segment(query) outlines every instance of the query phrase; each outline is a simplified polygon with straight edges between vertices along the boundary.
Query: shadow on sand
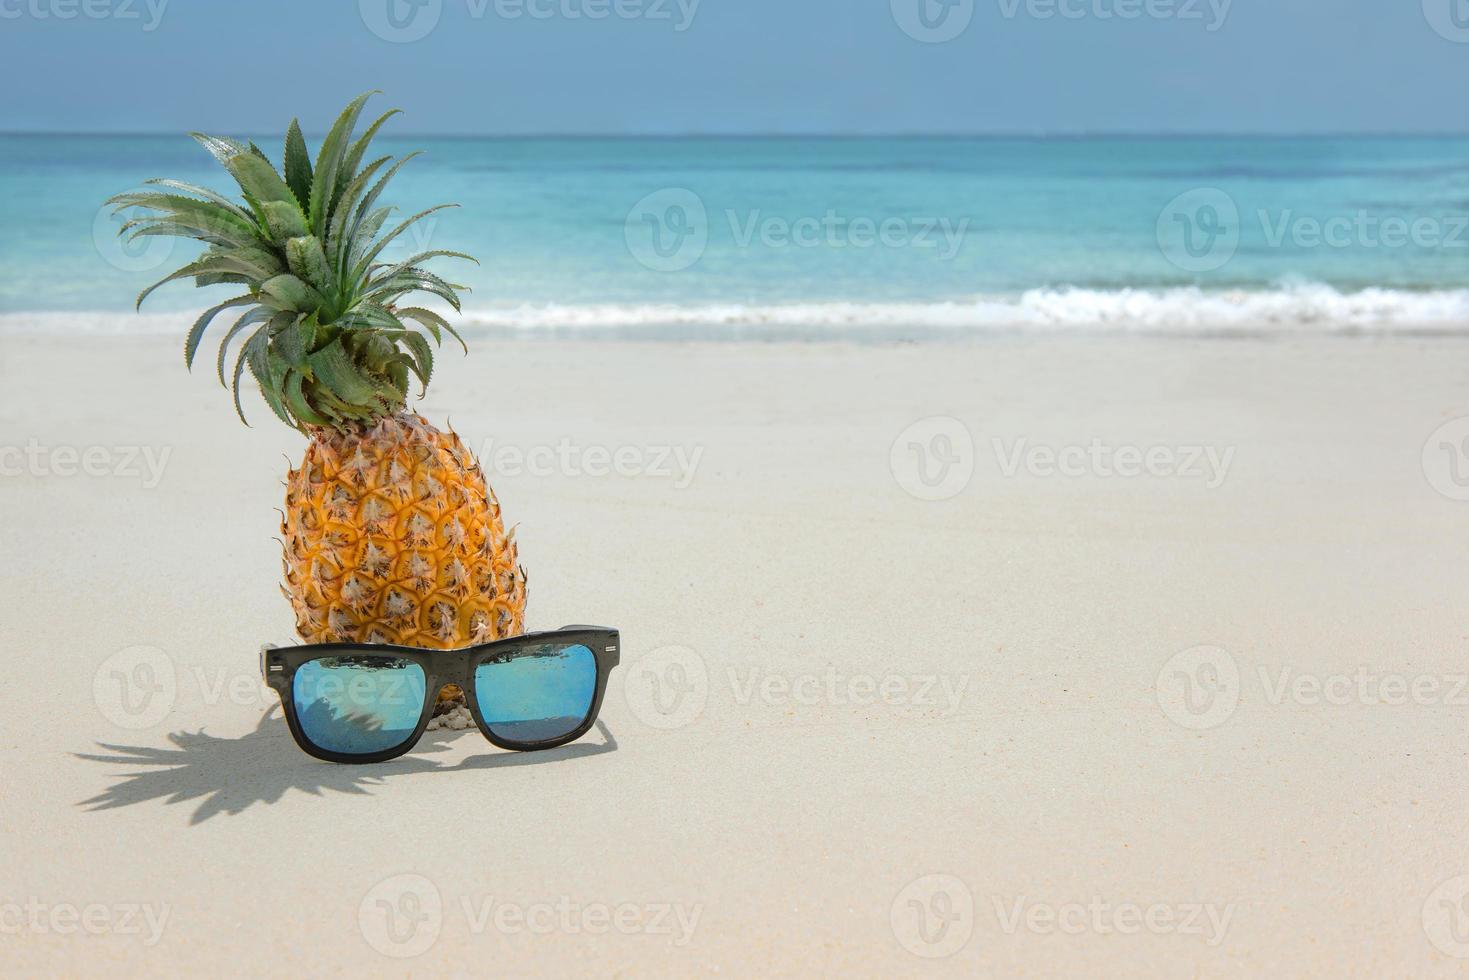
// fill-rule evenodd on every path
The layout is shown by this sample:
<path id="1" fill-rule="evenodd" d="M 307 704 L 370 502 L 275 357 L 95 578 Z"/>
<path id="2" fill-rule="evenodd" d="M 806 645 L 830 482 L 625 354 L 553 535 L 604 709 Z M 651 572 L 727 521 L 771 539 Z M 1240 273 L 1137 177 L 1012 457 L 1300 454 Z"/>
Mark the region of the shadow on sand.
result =
<path id="1" fill-rule="evenodd" d="M 189 822 L 197 825 L 219 814 L 237 815 L 256 803 L 274 803 L 292 789 L 315 795 L 334 792 L 368 795 L 371 788 L 391 778 L 414 774 L 462 772 L 568 761 L 617 751 L 617 742 L 601 720 L 595 724 L 604 741 L 600 744 L 581 741 L 537 753 L 493 750 L 488 754 L 471 756 L 453 765 L 443 765 L 423 756 L 446 752 L 450 742 L 461 736 L 483 739 L 479 732 L 427 732 L 413 752 L 385 763 L 358 766 L 327 763 L 308 757 L 295 745 L 276 706 L 266 713 L 255 730 L 239 738 L 220 738 L 200 732 L 177 731 L 167 736 L 172 747 L 130 746 L 99 743 L 105 754 L 78 754 L 78 759 L 134 767 L 104 792 L 78 804 L 92 810 L 108 810 L 161 799 L 170 804 L 200 801 Z"/>

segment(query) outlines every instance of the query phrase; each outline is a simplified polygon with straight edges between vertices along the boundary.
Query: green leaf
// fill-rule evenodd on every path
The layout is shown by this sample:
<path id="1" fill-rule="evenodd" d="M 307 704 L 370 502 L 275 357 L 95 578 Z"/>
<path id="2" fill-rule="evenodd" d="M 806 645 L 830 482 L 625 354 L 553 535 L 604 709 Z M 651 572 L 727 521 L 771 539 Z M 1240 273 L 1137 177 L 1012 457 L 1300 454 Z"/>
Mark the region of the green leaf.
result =
<path id="1" fill-rule="evenodd" d="M 406 219 L 385 235 L 377 239 L 367 253 L 357 261 L 352 273 L 352 279 L 359 279 L 363 277 L 372 263 L 385 247 L 411 226 L 429 215 L 445 209 L 458 208 L 458 204 L 440 204 L 417 213 Z"/>
<path id="2" fill-rule="evenodd" d="M 369 376 L 381 373 L 392 359 L 399 355 L 395 345 L 379 332 L 361 332 L 349 335 L 343 341 L 355 355 L 354 359 L 364 367 Z"/>
<path id="3" fill-rule="evenodd" d="M 390 380 L 374 378 L 372 382 L 378 398 L 388 410 L 395 410 L 403 406 L 406 396 L 402 390 Z"/>
<path id="4" fill-rule="evenodd" d="M 355 98 L 339 116 L 320 147 L 314 171 L 308 210 L 312 232 L 319 237 L 325 236 L 337 186 L 338 174 L 347 149 L 347 142 L 366 102 L 375 92 L 368 92 Z"/>
<path id="5" fill-rule="evenodd" d="M 142 290 L 136 300 L 135 308 L 140 308 L 142 303 L 152 292 L 166 283 L 180 279 L 187 278 L 202 272 L 216 271 L 211 267 L 211 258 L 206 256 L 189 263 L 173 272 Z"/>
<path id="6" fill-rule="evenodd" d="M 309 425 L 326 426 L 332 424 L 332 419 L 317 413 L 310 405 L 304 394 L 303 385 L 303 375 L 298 371 L 293 370 L 287 374 L 283 392 L 284 401 L 290 412 L 300 421 Z"/>
<path id="7" fill-rule="evenodd" d="M 237 272 L 251 277 L 257 282 L 265 280 L 284 271 L 284 267 L 277 256 L 272 252 L 264 249 L 251 247 L 252 248 L 229 248 L 211 249 L 206 255 L 219 270 L 227 272 Z"/>
<path id="8" fill-rule="evenodd" d="M 237 415 L 243 423 L 250 426 L 244 415 L 240 399 L 240 381 L 252 344 L 262 343 L 262 338 L 267 336 L 266 328 L 262 327 L 253 334 L 242 347 L 235 365 L 232 386 L 234 405 Z"/>
<path id="9" fill-rule="evenodd" d="M 358 209 L 359 215 L 367 214 L 395 175 L 409 162 L 418 156 L 423 155 L 424 151 L 416 150 L 408 153 L 394 163 L 373 186 L 371 190 L 365 195 Z"/>
<path id="10" fill-rule="evenodd" d="M 344 160 L 338 180 L 339 184 L 344 184 L 355 175 L 368 146 L 377 133 L 386 122 L 394 116 L 401 113 L 401 109 L 390 109 L 371 124 L 364 134 L 353 143 Z"/>
<path id="11" fill-rule="evenodd" d="M 269 320 L 276 315 L 275 311 L 262 307 L 256 307 L 245 314 L 236 321 L 226 333 L 220 344 L 217 359 L 217 373 L 221 386 L 228 390 L 229 385 L 225 377 L 225 363 L 229 346 L 237 334 L 253 324 Z"/>
<path id="12" fill-rule="evenodd" d="M 296 331 L 300 334 L 304 348 L 308 353 L 318 345 L 318 340 L 323 338 L 322 330 L 316 314 L 309 314 L 300 320 L 295 327 Z"/>
<path id="13" fill-rule="evenodd" d="M 330 258 L 336 268 L 344 271 L 347 263 L 349 238 L 344 237 L 347 224 L 366 185 L 378 169 L 392 157 L 382 157 L 369 164 L 345 188 L 334 211 L 325 247 Z"/>
<path id="14" fill-rule="evenodd" d="M 442 316 L 428 309 L 417 307 L 411 307 L 396 310 L 397 316 L 401 319 L 411 319 L 424 325 L 434 334 L 436 340 L 440 340 L 438 330 L 442 329 L 459 341 L 467 355 L 468 349 L 462 338 Z"/>
<path id="15" fill-rule="evenodd" d="M 378 393 L 370 377 L 366 377 L 354 363 L 339 339 L 307 357 L 314 377 L 347 403 L 358 406 L 370 405 Z"/>
<path id="16" fill-rule="evenodd" d="M 392 209 L 386 208 L 373 211 L 373 206 L 381 195 L 388 184 L 401 168 L 416 156 L 421 155 L 422 151 L 412 151 L 394 163 L 372 187 L 357 206 L 351 227 L 346 236 L 354 253 L 359 254 L 371 238 L 376 235 Z"/>
<path id="17" fill-rule="evenodd" d="M 448 283 L 437 276 L 419 268 L 405 270 L 390 280 L 376 283 L 363 294 L 365 298 L 369 298 L 384 304 L 391 302 L 396 298 L 411 292 L 420 291 L 429 292 L 442 298 L 458 312 L 461 306 L 456 290 L 465 288 Z"/>
<path id="18" fill-rule="evenodd" d="M 244 191 L 263 204 L 274 201 L 297 203 L 294 194 L 284 180 L 264 157 L 251 152 L 246 152 L 232 157 L 226 166 Z"/>
<path id="19" fill-rule="evenodd" d="M 264 210 L 260 201 L 247 192 L 242 195 L 255 220 L 256 224 L 261 230 L 264 237 L 269 238 L 269 224 Z"/>
<path id="20" fill-rule="evenodd" d="M 279 419 L 289 426 L 297 427 L 297 423 L 289 415 L 278 392 L 284 383 L 284 365 L 270 356 L 268 335 L 258 334 L 246 344 L 243 352 L 252 375 L 259 385 L 262 396 Z"/>
<path id="21" fill-rule="evenodd" d="M 374 237 L 391 214 L 396 209 L 392 207 L 386 207 L 375 210 L 366 217 L 348 233 L 344 242 L 347 252 L 342 264 L 345 277 L 372 244 Z M 361 276 L 356 276 L 352 281 L 360 281 Z"/>
<path id="22" fill-rule="evenodd" d="M 323 291 L 331 291 L 334 280 L 320 241 L 314 236 L 290 238 L 286 244 L 288 266 L 295 275 Z"/>
<path id="23" fill-rule="evenodd" d="M 412 356 L 411 366 L 423 386 L 422 391 L 425 395 L 433 370 L 433 357 L 432 350 L 428 342 L 422 335 L 409 331 L 405 331 L 400 339 L 408 348 Z"/>
<path id="24" fill-rule="evenodd" d="M 132 207 L 143 208 L 164 213 L 137 217 L 131 220 L 118 234 L 134 223 L 163 220 L 163 215 L 173 215 L 178 221 L 200 227 L 234 231 L 244 236 L 245 242 L 259 237 L 259 229 L 251 218 L 238 208 L 184 196 L 157 192 L 138 192 L 114 196 L 107 203 L 115 206 L 115 214 Z"/>
<path id="25" fill-rule="evenodd" d="M 408 393 L 408 367 L 403 358 L 399 358 L 388 366 L 388 374 L 391 382 L 405 401 Z"/>
<path id="26" fill-rule="evenodd" d="M 452 257 L 461 258 L 472 262 L 477 265 L 481 264 L 474 257 L 462 252 L 447 250 L 432 250 L 419 253 L 391 267 L 385 267 L 387 271 L 373 274 L 372 278 L 376 281 L 386 280 L 426 260 L 437 257 Z"/>
<path id="27" fill-rule="evenodd" d="M 298 120 L 292 119 L 286 135 L 283 162 L 286 183 L 291 189 L 301 209 L 309 209 L 312 181 L 312 166 L 306 144 Z"/>
<path id="28" fill-rule="evenodd" d="M 215 157 L 218 162 L 233 174 L 233 162 L 238 158 L 251 156 L 248 147 L 236 140 L 209 136 L 197 132 L 189 134 Z M 264 216 L 256 196 L 251 193 L 250 189 L 242 185 L 243 194 L 249 208 L 256 216 L 257 222 L 262 228 L 265 224 Z"/>
<path id="29" fill-rule="evenodd" d="M 195 276 L 195 288 L 202 288 L 222 284 L 230 284 L 254 286 L 259 277 L 251 277 L 236 273 L 209 273 Z"/>
<path id="30" fill-rule="evenodd" d="M 155 216 L 148 216 L 129 220 L 120 227 L 119 234 L 129 233 L 126 240 L 131 241 L 143 236 L 164 236 L 190 238 L 211 244 L 232 246 L 241 248 L 258 246 L 260 239 L 252 232 L 246 234 L 233 225 L 223 225 L 205 220 L 180 220 Z"/>
<path id="31" fill-rule="evenodd" d="M 311 234 L 307 222 L 299 206 L 293 201 L 266 201 L 261 206 L 265 215 L 272 239 L 276 242 L 283 242 L 289 239 Z"/>
<path id="32" fill-rule="evenodd" d="M 394 315 L 378 304 L 371 302 L 363 302 L 336 321 L 350 327 L 362 327 L 392 331 L 400 330 L 405 327 Z"/>
<path id="33" fill-rule="evenodd" d="M 249 222 L 254 220 L 248 212 L 240 208 L 237 204 L 215 191 L 199 186 L 171 179 L 161 178 L 155 178 L 143 182 L 147 184 L 168 187 L 194 195 L 231 210 L 240 218 Z"/>
<path id="34" fill-rule="evenodd" d="M 185 346 L 185 355 L 186 367 L 191 370 L 194 357 L 202 337 L 210 322 L 223 310 L 244 305 L 254 305 L 256 301 L 252 295 L 246 294 L 226 301 L 208 309 L 197 319 L 187 336 Z"/>
<path id="35" fill-rule="evenodd" d="M 372 408 L 365 406 L 357 406 L 349 404 L 341 399 L 319 380 L 311 380 L 309 390 L 309 397 L 312 403 L 339 419 L 369 419 L 372 415 Z"/>
<path id="36" fill-rule="evenodd" d="M 290 367 L 297 370 L 306 370 L 308 366 L 307 358 L 308 344 L 301 325 L 308 318 L 303 315 L 293 323 L 273 335 L 270 342 L 272 350 Z"/>
<path id="37" fill-rule="evenodd" d="M 229 138 L 215 137 L 196 132 L 188 134 L 208 151 L 223 166 L 228 168 L 231 160 L 235 157 L 248 152 L 248 148 L 237 140 Z"/>
<path id="38" fill-rule="evenodd" d="M 276 276 L 261 284 L 260 289 L 261 295 L 277 301 L 279 309 L 300 312 L 312 312 L 323 306 L 325 300 L 315 289 L 297 277 L 288 273 Z"/>

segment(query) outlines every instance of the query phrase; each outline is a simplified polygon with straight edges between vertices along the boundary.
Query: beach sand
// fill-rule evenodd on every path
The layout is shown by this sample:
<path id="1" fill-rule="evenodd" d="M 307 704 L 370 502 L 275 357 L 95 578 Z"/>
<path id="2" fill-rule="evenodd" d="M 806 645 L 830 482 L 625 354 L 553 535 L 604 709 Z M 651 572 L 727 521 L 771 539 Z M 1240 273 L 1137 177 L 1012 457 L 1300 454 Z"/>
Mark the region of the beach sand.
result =
<path id="1" fill-rule="evenodd" d="M 1465 343 L 1451 340 L 1017 339 L 911 345 L 482 341 L 468 360 L 446 350 L 423 413 L 479 446 L 530 575 L 529 626 L 601 623 L 621 628 L 624 648 L 596 732 L 549 754 L 503 754 L 473 732 L 436 734 L 411 755 L 383 766 L 337 767 L 302 755 L 255 676 L 258 644 L 292 638 L 274 539 L 284 471 L 304 447 L 250 392 L 244 429 L 206 366 L 185 374 L 176 337 L 0 339 L 4 648 L 12 659 L 0 722 L 0 925 L 5 974 L 813 975 L 1361 976 L 1449 974 L 1469 955 L 1466 704 L 1469 512 L 1428 436 L 1469 409 Z M 1169 475 L 1100 476 L 1137 455 Z M 1073 473 L 1047 471 L 1047 448 Z M 623 469 L 601 475 L 601 448 Z"/>

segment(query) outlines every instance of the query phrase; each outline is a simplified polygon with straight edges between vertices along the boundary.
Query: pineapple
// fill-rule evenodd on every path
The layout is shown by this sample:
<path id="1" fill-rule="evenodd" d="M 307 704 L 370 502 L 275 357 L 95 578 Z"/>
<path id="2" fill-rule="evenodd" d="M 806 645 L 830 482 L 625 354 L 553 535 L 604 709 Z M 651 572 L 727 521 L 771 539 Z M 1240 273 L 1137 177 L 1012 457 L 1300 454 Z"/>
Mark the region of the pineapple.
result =
<path id="1" fill-rule="evenodd" d="M 197 286 L 235 284 L 243 291 L 203 312 L 185 340 L 185 362 L 191 368 L 206 328 L 225 310 L 242 311 L 224 335 L 217 358 L 218 380 L 231 391 L 241 421 L 240 380 L 248 368 L 271 412 L 310 439 L 302 464 L 289 473 L 282 529 L 284 585 L 302 641 L 392 643 L 445 650 L 522 633 L 527 581 L 496 500 L 472 454 L 454 433 L 444 434 L 407 408 L 411 378 L 426 391 L 444 332 L 464 343 L 447 319 L 429 309 L 404 303 L 409 294 L 429 293 L 459 311 L 458 287 L 421 266 L 441 256 L 475 261 L 462 253 L 434 249 L 395 263 L 378 261 L 385 247 L 420 219 L 451 204 L 428 209 L 382 231 L 393 209 L 377 204 L 386 184 L 414 154 L 363 161 L 373 136 L 398 110 L 385 113 L 353 139 L 368 93 L 354 100 L 337 119 L 311 162 L 298 121 L 291 121 L 280 172 L 254 143 L 192 134 L 236 180 L 243 193 L 243 204 L 201 187 L 163 178 L 148 182 L 163 189 L 115 196 L 108 203 L 144 213 L 122 224 L 120 235 L 178 235 L 207 245 L 201 256 L 141 292 L 138 305 L 165 282 L 192 278 Z M 225 368 L 232 342 L 240 344 L 229 380 Z"/>

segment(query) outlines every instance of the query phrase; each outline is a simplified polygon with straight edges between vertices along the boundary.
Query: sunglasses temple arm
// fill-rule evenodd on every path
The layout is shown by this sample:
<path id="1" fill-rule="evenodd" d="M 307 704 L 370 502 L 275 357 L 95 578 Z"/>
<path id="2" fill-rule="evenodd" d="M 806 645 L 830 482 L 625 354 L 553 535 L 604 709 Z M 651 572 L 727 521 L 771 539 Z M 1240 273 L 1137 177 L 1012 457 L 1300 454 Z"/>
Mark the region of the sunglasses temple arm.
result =
<path id="1" fill-rule="evenodd" d="M 269 677 L 267 659 L 268 652 L 274 649 L 278 649 L 277 645 L 270 643 L 264 643 L 260 645 L 259 654 L 259 669 L 261 678 L 264 683 L 269 684 Z"/>

